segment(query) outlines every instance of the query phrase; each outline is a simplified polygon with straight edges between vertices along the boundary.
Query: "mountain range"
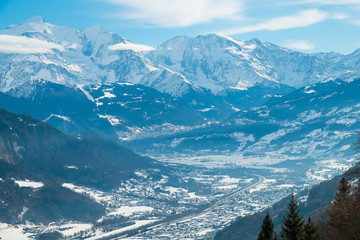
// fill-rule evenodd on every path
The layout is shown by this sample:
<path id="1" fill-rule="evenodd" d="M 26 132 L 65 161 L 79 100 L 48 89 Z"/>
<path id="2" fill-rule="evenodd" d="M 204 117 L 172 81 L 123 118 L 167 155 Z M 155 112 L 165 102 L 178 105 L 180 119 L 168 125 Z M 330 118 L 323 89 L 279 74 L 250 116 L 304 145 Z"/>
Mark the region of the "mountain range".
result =
<path id="1" fill-rule="evenodd" d="M 2 51 L 0 69 L 0 91 L 19 99 L 32 103 L 33 108 L 44 108 L 42 101 L 47 103 L 50 95 L 56 108 L 52 109 L 45 108 L 40 115 L 36 110 L 28 110 L 27 113 L 50 123 L 67 133 L 74 134 L 89 130 L 108 136 L 118 141 L 130 140 L 166 134 L 175 131 L 179 132 L 203 125 L 225 120 L 238 110 L 260 106 L 273 97 L 279 97 L 296 89 L 333 78 L 352 79 L 358 75 L 359 71 L 358 63 L 359 57 L 358 51 L 348 55 L 333 53 L 304 54 L 255 39 L 248 41 L 238 41 L 228 37 L 214 34 L 203 35 L 193 38 L 182 36 L 171 39 L 157 47 L 146 46 L 132 43 L 128 40 L 106 30 L 100 26 L 89 27 L 81 31 L 48 23 L 42 17 L 33 17 L 18 25 L 9 26 L 8 29 L 0 31 L 0 35 L 5 39 L 14 39 L 21 43 L 34 45 L 33 49 L 21 48 Z M 85 107 L 80 119 L 70 105 L 73 100 Z"/>
<path id="2" fill-rule="evenodd" d="M 348 55 L 333 52 L 306 54 L 255 39 L 241 41 L 216 34 L 201 35 L 196 37 L 177 36 L 156 47 L 135 44 L 99 26 L 78 30 L 49 23 L 40 17 L 34 17 L 0 32 L 0 108 L 0 186 L 2 206 L 0 222 L 16 223 L 28 221 L 47 223 L 60 219 L 93 222 L 123 203 L 132 204 L 129 196 L 147 196 L 146 200 L 153 200 L 162 211 L 160 216 L 168 216 L 195 203 L 208 204 L 206 197 L 198 198 L 192 188 L 196 188 L 201 193 L 211 194 L 213 190 L 200 170 L 194 168 L 193 178 L 184 179 L 190 168 L 197 166 L 209 168 L 241 169 L 240 174 L 249 174 L 246 169 L 258 169 L 275 184 L 280 178 L 286 188 L 286 180 L 308 186 L 327 179 L 344 170 L 355 161 L 354 143 L 360 126 L 360 49 Z M 88 188 L 110 192 L 117 188 L 122 189 L 115 193 L 114 202 L 105 206 L 63 186 L 65 182 Z M 181 173 L 177 165 L 171 175 L 169 170 L 174 163 L 192 165 L 189 169 L 185 166 Z M 163 203 L 156 197 L 159 192 L 171 203 Z M 151 156 L 158 161 L 137 154 Z M 122 202 L 119 196 L 129 198 Z M 256 223 L 262 217 L 255 215 Z M 49 207 L 41 208 L 48 201 Z M 56 209 L 47 212 L 43 209 Z"/>

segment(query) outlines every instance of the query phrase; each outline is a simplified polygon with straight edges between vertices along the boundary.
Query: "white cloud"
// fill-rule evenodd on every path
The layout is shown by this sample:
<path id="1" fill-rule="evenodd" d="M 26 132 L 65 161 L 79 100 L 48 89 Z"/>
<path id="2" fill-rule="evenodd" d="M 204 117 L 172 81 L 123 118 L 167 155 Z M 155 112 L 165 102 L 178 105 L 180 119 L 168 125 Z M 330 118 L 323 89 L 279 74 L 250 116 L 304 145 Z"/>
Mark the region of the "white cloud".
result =
<path id="1" fill-rule="evenodd" d="M 144 45 L 136 44 L 129 42 L 125 42 L 127 43 L 120 43 L 113 45 L 109 46 L 108 49 L 113 51 L 120 50 L 132 50 L 136 52 L 149 51 L 151 51 L 156 50 L 153 47 Z"/>
<path id="2" fill-rule="evenodd" d="M 349 18 L 349 15 L 348 15 L 344 13 L 337 13 L 333 15 L 332 19 L 339 20 L 341 20 Z"/>
<path id="3" fill-rule="evenodd" d="M 0 53 L 20 53 L 24 54 L 47 53 L 53 53 L 53 49 L 56 49 L 60 51 L 64 51 L 64 47 L 60 45 L 53 43 L 41 40 L 29 38 L 23 36 L 5 35 L 0 35 Z"/>
<path id="4" fill-rule="evenodd" d="M 312 3 L 316 3 L 326 5 L 355 5 L 360 4 L 360 0 L 306 0 L 299 2 L 303 4 Z"/>
<path id="5" fill-rule="evenodd" d="M 311 10 L 302 11 L 295 15 L 291 16 L 287 16 L 275 18 L 266 21 L 259 24 L 251 25 L 238 28 L 235 28 L 224 31 L 223 34 L 228 35 L 239 34 L 244 33 L 264 30 L 271 31 L 287 29 L 304 27 L 312 25 L 323 21 L 330 17 L 326 12 L 315 9 L 309 9 Z"/>
<path id="6" fill-rule="evenodd" d="M 221 1 L 215 0 L 141 0 L 97 0 L 100 1 L 110 3 L 122 7 L 121 12 L 116 17 L 124 19 L 133 19 L 142 21 L 148 24 L 151 24 L 162 27 L 184 27 L 207 22 L 217 19 L 240 19 L 239 14 L 243 9 L 243 0 L 223 0 Z"/>
<path id="7" fill-rule="evenodd" d="M 306 42 L 307 41 L 299 40 L 288 40 L 282 44 L 284 47 L 292 49 L 301 50 L 312 50 L 316 47 L 314 45 Z"/>
<path id="8" fill-rule="evenodd" d="M 360 26 L 360 20 L 358 19 L 354 20 L 353 19 L 350 23 L 354 25 Z"/>

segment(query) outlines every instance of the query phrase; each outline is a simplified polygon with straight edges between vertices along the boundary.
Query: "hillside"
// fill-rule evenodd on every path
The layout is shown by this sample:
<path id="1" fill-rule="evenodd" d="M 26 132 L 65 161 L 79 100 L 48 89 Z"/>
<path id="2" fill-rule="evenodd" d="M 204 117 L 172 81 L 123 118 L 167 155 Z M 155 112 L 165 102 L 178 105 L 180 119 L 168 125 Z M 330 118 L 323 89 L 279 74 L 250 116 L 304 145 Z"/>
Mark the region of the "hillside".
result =
<path id="1" fill-rule="evenodd" d="M 268 165 L 268 159 L 276 159 L 270 164 L 275 164 L 289 159 L 294 160 L 344 159 L 354 154 L 350 146 L 356 139 L 356 132 L 359 128 L 359 114 L 360 100 L 358 92 L 360 88 L 360 79 L 350 80 L 337 79 L 316 84 L 296 90 L 279 98 L 270 99 L 264 106 L 239 111 L 223 122 L 199 128 L 183 133 L 176 133 L 167 136 L 129 142 L 128 146 L 138 151 L 162 158 L 174 158 L 181 163 L 181 158 L 177 159 L 174 153 L 180 153 L 184 156 L 198 156 L 204 161 L 215 162 L 217 157 L 226 155 L 233 164 L 242 165 L 242 159 L 252 158 L 257 159 L 256 164 L 261 164 Z M 193 163 L 201 164 L 201 160 Z"/>
<path id="2" fill-rule="evenodd" d="M 275 230 L 279 231 L 282 224 L 282 218 L 286 215 L 288 202 L 289 202 L 289 197 L 287 197 L 268 208 L 268 210 L 260 212 L 244 217 L 240 217 L 218 232 L 214 238 L 215 240 L 250 239 L 248 240 L 257 239 L 261 224 L 267 211 L 269 211 L 271 218 L 273 219 Z M 334 198 L 341 178 L 341 176 L 336 176 L 330 180 L 322 182 L 309 189 L 304 190 L 300 192 L 295 196 L 299 203 L 299 206 L 302 214 L 306 220 L 309 216 L 316 222 L 324 222 L 325 218 L 325 209 Z M 349 182 L 360 179 L 360 164 L 356 165 L 341 175 L 346 177 Z"/>
<path id="3" fill-rule="evenodd" d="M 1 221 L 13 223 L 26 221 L 39 222 L 57 221 L 61 219 L 69 219 L 85 221 L 93 221 L 104 214 L 104 207 L 84 196 L 62 187 L 63 182 L 71 182 L 85 186 L 95 187 L 99 189 L 110 189 L 120 184 L 123 179 L 134 175 L 134 169 L 151 167 L 154 162 L 150 159 L 141 157 L 109 140 L 102 139 L 97 136 L 89 136 L 80 139 L 65 135 L 47 124 L 26 115 L 15 115 L 0 108 L 0 162 L 1 166 L 0 171 L 1 204 Z"/>

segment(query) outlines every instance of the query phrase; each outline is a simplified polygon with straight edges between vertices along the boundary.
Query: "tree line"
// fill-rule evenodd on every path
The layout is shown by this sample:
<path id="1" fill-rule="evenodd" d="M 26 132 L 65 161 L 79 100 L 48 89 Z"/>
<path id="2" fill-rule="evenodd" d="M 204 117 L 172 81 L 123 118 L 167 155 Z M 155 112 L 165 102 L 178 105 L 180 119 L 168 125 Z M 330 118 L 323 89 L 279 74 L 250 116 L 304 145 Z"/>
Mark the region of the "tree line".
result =
<path id="1" fill-rule="evenodd" d="M 340 182 L 335 198 L 326 209 L 326 213 L 323 219 L 319 219 L 316 225 L 309 217 L 306 221 L 303 216 L 300 215 L 300 208 L 292 192 L 289 203 L 287 207 L 287 214 L 283 217 L 281 229 L 278 233 L 274 230 L 274 225 L 269 213 L 267 213 L 263 220 L 260 231 L 258 235 L 258 240 L 332 240 L 360 240 L 360 186 L 356 183 L 354 184 L 353 191 L 348 181 L 343 177 Z"/>

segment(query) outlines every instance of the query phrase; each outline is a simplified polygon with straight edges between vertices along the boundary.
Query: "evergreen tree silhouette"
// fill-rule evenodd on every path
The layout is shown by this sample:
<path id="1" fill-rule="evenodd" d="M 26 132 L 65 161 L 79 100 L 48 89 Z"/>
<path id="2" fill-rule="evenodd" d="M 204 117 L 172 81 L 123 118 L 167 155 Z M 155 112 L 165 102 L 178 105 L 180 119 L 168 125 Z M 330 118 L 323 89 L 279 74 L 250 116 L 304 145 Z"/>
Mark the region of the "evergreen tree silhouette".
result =
<path id="1" fill-rule="evenodd" d="M 327 211 L 329 218 L 327 228 L 327 232 L 328 238 L 336 240 L 351 239 L 359 239 L 360 233 L 356 231 L 357 227 L 354 224 L 356 209 L 354 205 L 354 201 L 350 194 L 351 187 L 345 178 L 343 177 L 340 182 L 336 195 L 335 199 L 332 203 L 327 209 Z"/>
<path id="2" fill-rule="evenodd" d="M 304 239 L 304 221 L 302 216 L 300 216 L 300 211 L 298 207 L 298 204 L 294 197 L 294 196 L 293 192 L 291 195 L 290 201 L 288 205 L 288 210 L 287 214 L 283 219 L 283 225 L 280 232 L 281 237 L 285 240 L 300 240 Z"/>
<path id="3" fill-rule="evenodd" d="M 274 240 L 274 227 L 273 222 L 268 212 L 267 212 L 266 216 L 265 216 L 261 226 L 261 230 L 258 236 L 258 240 Z"/>
<path id="4" fill-rule="evenodd" d="M 311 220 L 310 216 L 304 226 L 304 232 L 305 240 L 320 240 L 320 236 L 318 232 L 318 228 L 315 226 Z"/>

